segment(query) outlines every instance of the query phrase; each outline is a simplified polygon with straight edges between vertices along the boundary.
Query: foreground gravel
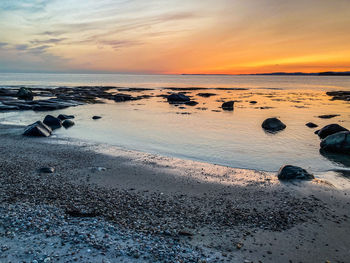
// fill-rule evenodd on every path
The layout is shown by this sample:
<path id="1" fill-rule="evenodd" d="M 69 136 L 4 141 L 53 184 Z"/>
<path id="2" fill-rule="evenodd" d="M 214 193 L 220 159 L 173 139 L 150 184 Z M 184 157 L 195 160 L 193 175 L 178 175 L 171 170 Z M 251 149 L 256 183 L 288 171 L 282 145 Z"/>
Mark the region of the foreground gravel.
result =
<path id="1" fill-rule="evenodd" d="M 267 233 L 282 233 L 301 225 L 310 224 L 318 225 L 320 220 L 331 219 L 334 223 L 341 224 L 346 221 L 346 216 L 339 218 L 334 216 L 330 208 L 313 194 L 299 195 L 280 186 L 275 187 L 270 179 L 259 183 L 253 181 L 242 186 L 224 186 L 227 191 L 218 190 L 200 194 L 182 193 L 164 193 L 153 189 L 152 191 L 119 187 L 104 187 L 90 182 L 86 167 L 106 158 L 86 148 L 64 144 L 48 144 L 46 141 L 2 133 L 0 153 L 0 262 L 251 262 L 245 254 L 244 241 L 263 231 Z M 52 174 L 39 173 L 39 168 L 52 165 L 56 171 Z M 117 159 L 113 159 L 115 170 L 110 173 L 118 173 L 121 166 Z M 92 173 L 103 176 L 103 169 L 98 169 Z M 139 173 L 143 172 L 144 166 L 135 171 L 136 180 Z M 219 183 L 216 189 L 223 189 Z"/>

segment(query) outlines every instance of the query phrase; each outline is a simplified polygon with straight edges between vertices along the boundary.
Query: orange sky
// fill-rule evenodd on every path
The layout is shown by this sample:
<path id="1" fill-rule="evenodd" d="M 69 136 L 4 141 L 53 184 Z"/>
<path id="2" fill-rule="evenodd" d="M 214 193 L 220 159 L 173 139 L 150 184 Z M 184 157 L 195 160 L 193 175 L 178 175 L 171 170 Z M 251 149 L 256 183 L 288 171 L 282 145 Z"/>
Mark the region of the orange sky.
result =
<path id="1" fill-rule="evenodd" d="M 0 71 L 46 71 L 69 72 L 120 72 L 143 73 L 199 73 L 232 74 L 274 72 L 281 71 L 291 72 L 344 71 L 350 70 L 350 0 L 344 0 L 283 0 L 207 0 L 167 1 L 81 0 L 28 0 L 8 1 L 0 1 Z"/>

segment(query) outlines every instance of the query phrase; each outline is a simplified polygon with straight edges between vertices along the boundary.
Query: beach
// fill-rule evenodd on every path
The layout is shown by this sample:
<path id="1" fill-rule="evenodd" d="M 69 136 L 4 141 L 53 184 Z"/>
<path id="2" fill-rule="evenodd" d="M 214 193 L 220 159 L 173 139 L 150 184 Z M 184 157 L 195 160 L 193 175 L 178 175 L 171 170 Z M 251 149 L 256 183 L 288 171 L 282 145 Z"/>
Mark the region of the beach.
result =
<path id="1" fill-rule="evenodd" d="M 283 183 L 278 180 L 275 173 L 240 169 L 140 152 L 89 142 L 56 138 L 28 138 L 22 136 L 23 126 L 1 125 L 1 184 L 1 251 L 0 262 L 9 262 L 176 262 L 327 262 L 347 262 L 350 230 L 349 213 L 349 189 L 343 179 L 334 181 L 321 178 L 312 181 Z M 53 167 L 56 171 L 52 174 L 39 173 L 40 167 Z M 338 175 L 328 174 L 329 179 Z"/>

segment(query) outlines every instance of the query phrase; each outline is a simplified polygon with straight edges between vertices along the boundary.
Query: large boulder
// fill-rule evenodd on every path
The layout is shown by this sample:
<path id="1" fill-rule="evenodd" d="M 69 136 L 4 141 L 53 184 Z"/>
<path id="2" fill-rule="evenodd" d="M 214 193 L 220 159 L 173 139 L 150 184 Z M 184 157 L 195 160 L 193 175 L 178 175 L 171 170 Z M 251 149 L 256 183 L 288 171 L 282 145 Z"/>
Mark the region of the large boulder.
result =
<path id="1" fill-rule="evenodd" d="M 23 135 L 28 136 L 48 137 L 50 136 L 52 132 L 51 128 L 46 125 L 40 121 L 38 121 L 34 123 L 26 127 L 26 128 L 24 131 Z"/>
<path id="2" fill-rule="evenodd" d="M 317 133 L 320 138 L 323 139 L 330 135 L 343 131 L 347 131 L 349 130 L 337 124 L 331 124 L 329 125 L 328 125 L 319 130 L 318 133 Z"/>
<path id="3" fill-rule="evenodd" d="M 233 111 L 234 107 L 234 101 L 226 101 L 228 102 L 224 102 L 221 107 L 222 107 L 223 110 L 229 111 Z"/>
<path id="4" fill-rule="evenodd" d="M 55 129 L 61 128 L 62 126 L 62 121 L 58 118 L 55 117 L 51 115 L 47 115 L 44 119 L 43 123 L 50 127 L 50 128 L 54 130 Z"/>
<path id="5" fill-rule="evenodd" d="M 286 128 L 286 125 L 278 119 L 276 118 L 267 118 L 262 124 L 262 128 L 265 130 L 269 132 L 275 132 L 280 131 Z"/>
<path id="6" fill-rule="evenodd" d="M 296 179 L 303 180 L 310 180 L 314 179 L 314 176 L 306 171 L 306 170 L 300 167 L 296 166 L 288 165 L 283 165 L 278 172 L 278 179 L 281 180 L 292 180 Z"/>
<path id="7" fill-rule="evenodd" d="M 33 96 L 34 98 L 32 91 L 24 87 L 22 87 L 18 90 L 17 95 L 17 96 L 19 99 L 28 100 L 33 100 Z"/>
<path id="8" fill-rule="evenodd" d="M 191 101 L 189 100 L 191 99 L 187 96 L 181 93 L 176 93 L 169 95 L 167 98 L 168 102 L 171 103 L 183 103 Z"/>
<path id="9" fill-rule="evenodd" d="M 339 153 L 350 154 L 350 132 L 348 131 L 342 131 L 328 136 L 324 139 L 322 140 L 320 145 L 321 149 L 321 150 Z"/>
<path id="10" fill-rule="evenodd" d="M 68 119 L 67 119 L 62 122 L 62 126 L 67 129 L 68 128 L 69 128 L 75 125 L 75 124 L 72 120 Z"/>

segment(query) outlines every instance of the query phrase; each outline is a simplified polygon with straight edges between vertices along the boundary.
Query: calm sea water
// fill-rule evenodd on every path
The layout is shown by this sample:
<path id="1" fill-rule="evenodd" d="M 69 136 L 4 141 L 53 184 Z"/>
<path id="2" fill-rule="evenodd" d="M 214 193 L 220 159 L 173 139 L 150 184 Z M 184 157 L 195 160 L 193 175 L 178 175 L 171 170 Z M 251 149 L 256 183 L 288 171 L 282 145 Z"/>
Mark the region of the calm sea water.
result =
<path id="1" fill-rule="evenodd" d="M 346 157 L 321 155 L 319 151 L 320 139 L 314 134 L 314 130 L 304 126 L 307 122 L 312 121 L 321 127 L 331 123 L 338 123 L 350 129 L 350 103 L 342 101 L 331 101 L 325 92 L 329 90 L 350 90 L 350 77 L 282 76 L 191 76 L 169 75 L 132 75 L 110 74 L 0 74 L 0 87 L 21 86 L 41 87 L 110 85 L 121 87 L 139 87 L 154 88 L 154 90 L 142 92 L 142 94 L 158 95 L 172 92 L 165 87 L 197 87 L 210 88 L 209 92 L 217 94 L 209 98 L 200 97 L 196 94 L 204 91 L 187 91 L 199 104 L 193 107 L 187 106 L 183 108 L 168 104 L 165 99 L 156 96 L 144 100 L 120 103 L 110 102 L 104 104 L 86 105 L 52 112 L 48 114 L 74 114 L 76 125 L 69 130 L 61 129 L 55 132 L 56 136 L 82 139 L 119 146 L 130 149 L 242 168 L 275 171 L 283 164 L 291 164 L 298 165 L 315 172 L 321 172 L 342 167 L 350 167 L 350 159 Z M 29 124 L 44 117 L 48 113 L 27 111 L 0 113 L 0 123 Z M 261 127 L 262 121 L 269 117 L 278 117 L 288 126 L 285 130 L 276 134 L 265 133 Z M 220 112 L 220 106 L 224 100 L 236 100 L 234 112 Z M 318 118 L 321 114 L 340 114 L 339 117 L 327 120 Z M 215 88 L 244 88 L 247 90 L 219 90 Z M 90 119 L 94 115 L 100 115 L 104 118 L 97 121 Z M 253 99 L 258 104 L 250 104 Z"/>

